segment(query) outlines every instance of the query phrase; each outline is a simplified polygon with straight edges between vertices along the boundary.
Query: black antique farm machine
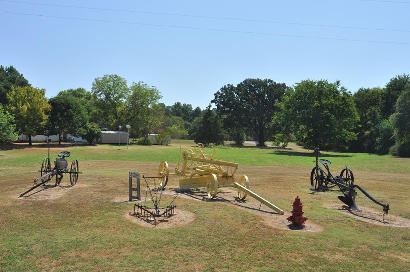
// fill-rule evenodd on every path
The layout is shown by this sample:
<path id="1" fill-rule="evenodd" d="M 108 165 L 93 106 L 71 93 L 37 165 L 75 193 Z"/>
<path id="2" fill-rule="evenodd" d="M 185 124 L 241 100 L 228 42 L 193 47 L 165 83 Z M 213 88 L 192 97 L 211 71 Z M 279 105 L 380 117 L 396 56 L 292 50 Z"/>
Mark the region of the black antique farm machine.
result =
<path id="1" fill-rule="evenodd" d="M 39 171 L 40 173 L 40 177 L 34 179 L 34 185 L 28 190 L 18 196 L 22 197 L 33 190 L 51 181 L 55 176 L 55 186 L 58 186 L 60 184 L 64 174 L 69 174 L 71 186 L 74 186 L 78 180 L 78 175 L 82 172 L 79 172 L 79 165 L 77 160 L 72 160 L 69 168 L 66 158 L 70 157 L 70 151 L 63 151 L 58 154 L 58 156 L 54 162 L 54 167 L 51 169 L 50 154 L 48 149 L 48 157 L 43 160 L 41 167 Z"/>
<path id="2" fill-rule="evenodd" d="M 316 165 L 311 172 L 310 180 L 312 188 L 316 191 L 326 191 L 333 187 L 337 187 L 343 194 L 343 196 L 338 196 L 339 199 L 344 203 L 351 209 L 360 212 L 360 210 L 355 203 L 355 199 L 357 195 L 356 189 L 360 190 L 363 194 L 376 204 L 380 205 L 383 209 L 384 214 L 388 214 L 389 208 L 389 204 L 384 204 L 378 201 L 365 191 L 361 186 L 354 184 L 354 177 L 353 173 L 350 169 L 346 167 L 342 170 L 338 176 L 333 176 L 328 166 L 332 163 L 329 160 L 319 159 L 319 148 L 315 148 Z M 319 165 L 319 161 L 323 165 L 325 170 Z"/>

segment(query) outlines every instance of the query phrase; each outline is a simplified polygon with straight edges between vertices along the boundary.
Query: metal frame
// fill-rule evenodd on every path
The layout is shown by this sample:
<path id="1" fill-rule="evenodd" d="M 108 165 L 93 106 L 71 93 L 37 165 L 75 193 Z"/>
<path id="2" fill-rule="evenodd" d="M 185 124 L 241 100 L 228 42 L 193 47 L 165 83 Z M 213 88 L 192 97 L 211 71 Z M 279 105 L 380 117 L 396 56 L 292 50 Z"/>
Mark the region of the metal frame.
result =
<path id="1" fill-rule="evenodd" d="M 140 180 L 140 174 L 137 172 L 129 172 L 129 201 L 137 200 L 141 200 Z M 136 187 L 133 187 L 133 178 L 137 179 L 136 180 Z M 133 192 L 137 192 L 137 194 L 135 197 L 133 193 Z"/>
<path id="2" fill-rule="evenodd" d="M 164 189 L 168 180 L 168 175 L 177 175 L 179 178 L 179 188 L 183 190 L 195 188 L 206 188 L 208 198 L 212 199 L 215 198 L 218 193 L 220 187 L 234 187 L 238 193 L 236 200 L 240 201 L 244 201 L 248 195 L 254 198 L 280 214 L 284 214 L 284 211 L 270 202 L 253 192 L 249 188 L 249 179 L 245 174 L 238 177 L 235 175 L 240 164 L 221 160 L 214 158 L 215 150 L 213 155 L 209 155 L 205 153 L 202 144 L 198 144 L 198 147 L 183 150 L 181 153 L 183 160 L 181 164 L 179 161 L 174 173 L 169 173 L 168 164 L 166 161 L 161 162 L 159 168 L 159 174 L 162 178 L 161 189 Z"/>
<path id="3" fill-rule="evenodd" d="M 166 207 L 161 207 L 162 194 L 163 190 L 162 186 L 159 185 L 162 181 L 162 176 L 146 176 L 142 175 L 146 186 L 145 199 L 144 203 L 147 203 L 147 199 L 148 193 L 151 200 L 153 207 L 150 207 L 145 204 L 138 203 L 134 204 L 134 211 L 131 215 L 135 216 L 149 223 L 153 221 L 155 226 L 157 225 L 157 218 L 168 218 L 174 215 L 176 206 L 172 204 L 178 195 L 176 195 L 170 203 Z M 139 173 L 130 172 L 129 184 L 130 186 L 130 202 L 132 198 L 132 181 L 132 177 L 137 177 L 137 188 L 139 187 L 140 175 Z"/>
<path id="4" fill-rule="evenodd" d="M 149 221 L 154 221 L 154 224 L 156 227 L 157 223 L 157 218 L 168 218 L 174 215 L 175 211 L 176 205 L 169 205 L 164 208 L 159 208 L 153 209 L 141 204 L 137 203 L 138 204 L 134 204 L 134 215 L 137 217 L 141 218 L 145 221 L 149 223 L 151 222 Z"/>
<path id="5" fill-rule="evenodd" d="M 390 210 L 389 204 L 384 204 L 378 201 L 374 198 L 368 193 L 360 186 L 354 184 L 354 176 L 352 171 L 346 166 L 341 172 L 339 176 L 333 176 L 330 170 L 329 166 L 331 162 L 323 159 L 319 159 L 319 148 L 315 148 L 316 165 L 311 172 L 310 182 L 313 189 L 317 191 L 325 191 L 333 187 L 337 186 L 339 190 L 343 193 L 343 196 L 338 196 L 339 199 L 349 207 L 349 209 L 352 209 L 356 211 L 360 211 L 356 204 L 355 199 L 357 195 L 356 188 L 360 190 L 365 196 L 378 205 L 380 205 L 383 209 L 384 214 L 388 214 L 389 208 Z M 327 173 L 319 166 L 319 162 L 325 167 Z"/>
<path id="6" fill-rule="evenodd" d="M 40 173 L 40 177 L 34 179 L 34 185 L 29 189 L 18 196 L 22 197 L 33 190 L 51 181 L 51 179 L 55 176 L 56 179 L 54 187 L 58 186 L 63 178 L 64 174 L 70 174 L 70 182 L 73 187 L 78 181 L 78 175 L 82 173 L 79 170 L 79 165 L 77 160 L 73 160 L 71 163 L 70 169 L 68 169 L 68 163 L 65 158 L 71 155 L 69 151 L 63 151 L 58 154 L 58 158 L 54 162 L 54 166 L 51 170 L 50 155 L 50 148 L 48 144 L 48 157 L 43 160 L 41 167 L 39 171 Z"/>

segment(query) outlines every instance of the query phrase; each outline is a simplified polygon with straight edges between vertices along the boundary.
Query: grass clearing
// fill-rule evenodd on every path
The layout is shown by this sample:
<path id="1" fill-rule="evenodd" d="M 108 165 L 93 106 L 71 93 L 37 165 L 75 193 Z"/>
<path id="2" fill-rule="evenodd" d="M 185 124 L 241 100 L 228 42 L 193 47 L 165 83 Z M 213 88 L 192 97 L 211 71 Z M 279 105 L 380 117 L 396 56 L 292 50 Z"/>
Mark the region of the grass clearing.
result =
<path id="1" fill-rule="evenodd" d="M 306 217 L 325 228 L 322 233 L 301 233 L 279 230 L 265 226 L 257 215 L 224 203 L 193 201 L 181 197 L 176 200 L 177 207 L 196 214 L 196 220 L 188 225 L 171 229 L 147 229 L 124 219 L 124 214 L 132 209 L 131 203 L 113 202 L 116 196 L 128 196 L 128 170 L 155 174 L 160 161 L 168 160 L 172 169 L 178 161 L 180 145 L 184 147 L 192 145 L 190 141 L 182 141 L 169 146 L 130 146 L 128 150 L 124 146 L 104 145 L 93 147 L 52 147 L 51 152 L 52 159 L 59 151 L 67 149 L 72 152 L 72 159 L 79 159 L 81 171 L 79 182 L 88 186 L 68 191 L 62 196 L 53 200 L 21 201 L 12 197 L 29 187 L 47 153 L 47 149 L 42 147 L 25 148 L 0 151 L 0 271 L 110 271 L 114 270 L 131 271 L 139 270 L 156 271 L 387 271 L 410 271 L 410 229 L 382 227 L 363 222 L 324 207 L 324 203 L 338 203 L 337 192 L 312 194 L 308 187 L 310 170 L 314 165 L 314 155 L 293 145 L 290 150 L 225 147 L 215 148 L 218 158 L 240 163 L 240 173 L 246 173 L 251 181 L 251 189 L 260 194 L 283 209 L 289 210 L 296 195 L 301 197 Z M 390 203 L 392 213 L 410 219 L 410 160 L 369 154 L 340 153 L 326 152 L 324 157 L 332 161 L 331 168 L 336 175 L 347 164 L 355 174 L 356 182 L 377 198 Z M 359 194 L 358 205 L 381 210 Z M 170 185 L 175 187 L 178 182 L 176 178 L 171 178 Z M 66 176 L 61 184 L 68 183 Z"/>

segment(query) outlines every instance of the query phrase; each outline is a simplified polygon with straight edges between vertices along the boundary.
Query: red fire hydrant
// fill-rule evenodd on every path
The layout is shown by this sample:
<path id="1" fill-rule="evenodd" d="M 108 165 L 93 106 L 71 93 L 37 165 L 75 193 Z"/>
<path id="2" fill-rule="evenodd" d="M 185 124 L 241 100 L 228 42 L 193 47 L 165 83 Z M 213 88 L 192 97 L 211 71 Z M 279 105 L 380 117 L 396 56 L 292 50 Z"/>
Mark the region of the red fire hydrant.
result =
<path id="1" fill-rule="evenodd" d="M 303 213 L 302 209 L 303 205 L 302 204 L 298 195 L 293 203 L 293 206 L 292 215 L 286 219 L 289 221 L 295 226 L 302 227 L 307 219 L 307 218 L 303 216 L 304 211 Z"/>

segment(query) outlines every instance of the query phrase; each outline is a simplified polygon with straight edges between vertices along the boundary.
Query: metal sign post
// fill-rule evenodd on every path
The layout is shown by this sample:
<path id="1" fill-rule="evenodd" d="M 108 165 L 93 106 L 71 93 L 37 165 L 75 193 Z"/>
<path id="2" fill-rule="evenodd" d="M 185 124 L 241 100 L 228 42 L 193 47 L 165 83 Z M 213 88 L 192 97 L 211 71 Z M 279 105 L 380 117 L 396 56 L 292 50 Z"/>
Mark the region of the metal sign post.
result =
<path id="1" fill-rule="evenodd" d="M 128 128 L 127 142 L 127 148 L 128 150 L 129 138 L 130 130 L 131 126 L 130 125 L 126 125 L 127 130 Z"/>
<path id="2" fill-rule="evenodd" d="M 137 172 L 129 172 L 129 201 L 133 201 L 134 199 L 141 200 L 140 189 L 140 174 Z M 134 189 L 133 184 L 133 178 L 136 178 L 136 186 Z M 133 193 L 135 190 L 137 193 L 136 197 L 135 195 L 134 197 Z"/>

